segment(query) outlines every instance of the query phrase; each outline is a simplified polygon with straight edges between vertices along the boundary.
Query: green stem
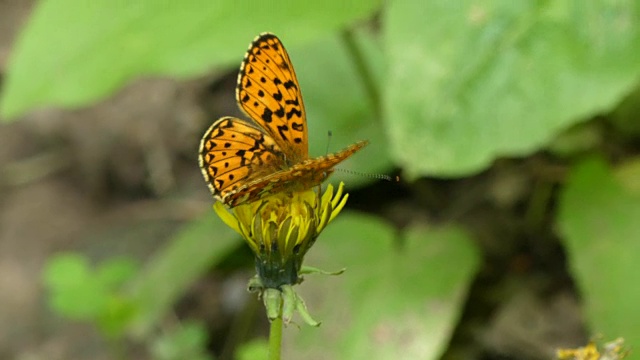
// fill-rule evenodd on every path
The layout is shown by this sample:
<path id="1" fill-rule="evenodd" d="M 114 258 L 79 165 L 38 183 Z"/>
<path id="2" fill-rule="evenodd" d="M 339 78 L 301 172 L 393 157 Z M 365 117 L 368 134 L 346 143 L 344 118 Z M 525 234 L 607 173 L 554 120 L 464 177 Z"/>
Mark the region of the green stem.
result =
<path id="1" fill-rule="evenodd" d="M 346 30 L 342 32 L 342 38 L 352 59 L 354 61 L 356 70 L 362 82 L 367 95 L 373 103 L 375 115 L 379 118 L 381 117 L 381 98 L 378 87 L 375 80 L 368 62 L 362 48 L 358 45 L 353 32 Z"/>
<path id="2" fill-rule="evenodd" d="M 280 360 L 282 336 L 282 331 L 283 323 L 282 318 L 283 317 L 279 316 L 271 321 L 269 341 L 269 353 L 268 360 Z"/>

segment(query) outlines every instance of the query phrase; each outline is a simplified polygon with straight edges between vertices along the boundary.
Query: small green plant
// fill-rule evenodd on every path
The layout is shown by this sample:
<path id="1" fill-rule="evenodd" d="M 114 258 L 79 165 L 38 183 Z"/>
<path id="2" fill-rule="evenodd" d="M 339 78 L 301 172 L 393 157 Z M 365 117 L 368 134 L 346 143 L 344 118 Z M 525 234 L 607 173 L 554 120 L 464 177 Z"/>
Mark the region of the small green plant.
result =
<path id="1" fill-rule="evenodd" d="M 105 338 L 109 339 L 116 349 L 122 349 L 121 343 L 129 334 L 135 319 L 140 316 L 141 309 L 145 308 L 146 304 L 137 300 L 127 286 L 139 273 L 137 263 L 130 258 L 122 257 L 109 259 L 93 267 L 85 256 L 75 253 L 65 253 L 52 258 L 47 265 L 44 272 L 44 280 L 49 293 L 49 304 L 56 313 L 69 319 L 88 322 L 94 324 Z M 183 359 L 208 360 L 212 358 L 206 354 L 207 332 L 203 325 L 196 321 L 190 321 L 160 332 L 160 335 L 150 332 L 141 340 L 149 345 L 150 351 L 156 360 L 174 360 Z"/>
<path id="2" fill-rule="evenodd" d="M 206 353 L 207 337 L 207 332 L 205 327 L 202 323 L 194 321 L 187 321 L 173 331 L 163 334 L 155 340 L 151 347 L 151 352 L 154 358 L 158 360 L 177 360 L 181 359 L 202 360 L 211 360 L 214 358 Z"/>
<path id="3" fill-rule="evenodd" d="M 45 268 L 44 280 L 50 294 L 49 302 L 54 311 L 63 316 L 76 320 L 89 321 L 95 324 L 106 337 L 114 339 L 121 338 L 124 334 L 126 327 L 137 310 L 137 304 L 123 290 L 123 285 L 136 274 L 137 266 L 130 258 L 116 258 L 108 260 L 98 266 L 92 267 L 87 258 L 79 254 L 69 253 L 53 257 Z"/>

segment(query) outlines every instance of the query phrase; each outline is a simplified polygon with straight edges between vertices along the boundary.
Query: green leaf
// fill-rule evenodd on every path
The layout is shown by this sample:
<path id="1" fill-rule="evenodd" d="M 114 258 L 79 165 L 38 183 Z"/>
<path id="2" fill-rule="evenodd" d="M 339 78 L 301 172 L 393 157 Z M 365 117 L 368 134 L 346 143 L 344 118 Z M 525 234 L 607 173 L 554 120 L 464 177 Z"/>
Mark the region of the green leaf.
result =
<path id="1" fill-rule="evenodd" d="M 608 117 L 608 119 L 614 126 L 617 130 L 625 134 L 625 135 L 636 136 L 640 135 L 640 122 L 637 121 L 637 114 L 640 113 L 640 85 L 622 101 Z"/>
<path id="2" fill-rule="evenodd" d="M 109 291 L 105 285 L 94 276 L 86 258 L 78 254 L 70 253 L 59 255 L 51 259 L 44 270 L 44 279 L 49 291 L 49 304 L 59 314 L 75 319 L 92 320 L 104 312 L 109 300 Z"/>
<path id="3" fill-rule="evenodd" d="M 97 277 L 99 281 L 108 287 L 114 288 L 118 287 L 135 275 L 137 270 L 137 265 L 134 260 L 127 258 L 113 258 L 100 265 L 97 271 Z"/>
<path id="4" fill-rule="evenodd" d="M 239 346 L 235 354 L 235 359 L 241 360 L 268 359 L 268 342 L 264 339 L 255 339 L 250 341 Z"/>
<path id="5" fill-rule="evenodd" d="M 210 211 L 200 219 L 188 225 L 163 249 L 151 259 L 139 276 L 131 281 L 129 287 L 140 310 L 130 329 L 134 335 L 142 336 L 153 329 L 163 315 L 169 311 L 177 299 L 182 296 L 191 284 L 209 268 L 223 260 L 233 248 L 239 244 L 239 236 Z"/>
<path id="6" fill-rule="evenodd" d="M 185 359 L 202 360 L 213 359 L 206 354 L 207 340 L 207 330 L 203 323 L 197 322 L 186 322 L 175 328 L 170 332 L 164 334 L 153 344 L 152 351 L 155 359 L 160 360 L 172 360 Z"/>
<path id="7" fill-rule="evenodd" d="M 47 0 L 39 2 L 13 51 L 4 85 L 4 95 L 0 104 L 0 113 L 6 117 L 14 117 L 34 107 L 50 105 L 70 107 L 85 105 L 107 95 L 131 80 L 145 76 L 164 76 L 189 77 L 205 73 L 216 66 L 239 63 L 250 40 L 261 32 L 272 31 L 286 39 L 288 45 L 298 44 L 320 37 L 349 23 L 364 18 L 377 9 L 380 0 L 356 1 L 326 1 L 294 2 L 283 0 L 263 2 L 248 0 L 189 0 L 178 2 L 143 0 L 128 2 L 65 0 Z"/>
<path id="8" fill-rule="evenodd" d="M 126 331 L 132 320 L 140 309 L 137 305 L 131 298 L 123 296 L 120 294 L 112 292 L 109 297 L 102 312 L 97 317 L 96 322 L 103 335 L 113 339 L 124 337 Z"/>
<path id="9" fill-rule="evenodd" d="M 386 137 L 382 128 L 380 116 L 375 112 L 376 100 L 371 98 L 365 87 L 365 83 L 359 71 L 354 52 L 358 53 L 367 60 L 365 71 L 376 77 L 383 72 L 383 55 L 381 50 L 371 37 L 360 32 L 353 36 L 353 45 L 348 42 L 346 36 L 337 34 L 325 37 L 303 46 L 295 46 L 288 49 L 298 77 L 308 115 L 308 126 L 310 135 L 310 156 L 326 155 L 328 143 L 330 152 L 334 152 L 360 140 L 370 140 L 369 145 L 338 166 L 339 169 L 350 170 L 368 173 L 380 173 L 388 170 L 391 166 Z M 372 181 L 369 177 L 357 176 L 337 170 L 331 177 L 332 182 L 344 181 L 351 186 Z M 373 86 L 380 87 L 379 78 L 373 78 Z M 329 131 L 332 135 L 329 143 Z"/>
<path id="10" fill-rule="evenodd" d="M 400 1 L 390 2 L 383 17 L 385 47 L 389 69 L 384 89 L 385 117 L 392 143 L 392 154 L 412 178 L 423 175 L 460 176 L 480 171 L 500 156 L 522 156 L 536 151 L 563 129 L 598 113 L 609 110 L 636 85 L 640 72 L 640 8 L 635 0 L 608 1 L 604 0 L 513 1 L 509 0 L 471 1 Z"/>
<path id="11" fill-rule="evenodd" d="M 59 314 L 74 319 L 91 321 L 103 314 L 108 305 L 110 293 L 103 285 L 94 279 L 87 279 L 89 280 L 76 286 L 77 287 L 62 289 L 57 289 L 51 292 L 49 300 L 50 306 Z"/>
<path id="12" fill-rule="evenodd" d="M 640 157 L 636 156 L 634 157 L 625 159 L 626 161 L 617 166 L 615 170 L 615 174 L 616 178 L 623 187 L 628 191 L 640 195 Z"/>
<path id="13" fill-rule="evenodd" d="M 306 327 L 285 329 L 285 358 L 370 359 L 437 359 L 445 349 L 462 308 L 468 287 L 475 273 L 479 259 L 473 246 L 463 232 L 454 228 L 433 229 L 425 227 L 411 228 L 404 234 L 402 244 L 394 243 L 394 229 L 375 218 L 346 212 L 340 215 L 321 236 L 305 260 L 306 264 L 315 265 L 328 270 L 348 267 L 344 274 L 337 276 L 307 275 L 304 282 L 299 288 L 299 293 L 307 303 L 310 314 L 323 323 L 319 328 Z"/>
<path id="14" fill-rule="evenodd" d="M 90 276 L 90 269 L 86 257 L 75 253 L 65 253 L 57 255 L 48 261 L 44 271 L 44 283 L 52 290 L 73 287 L 86 281 Z"/>
<path id="15" fill-rule="evenodd" d="M 573 170 L 561 198 L 558 223 L 567 248 L 571 269 L 580 289 L 592 335 L 600 335 L 610 340 L 621 335 L 629 345 L 640 343 L 640 314 L 637 310 L 640 299 L 638 263 L 638 255 L 640 251 L 640 227 L 637 222 L 640 217 L 640 194 L 627 189 L 612 173 L 603 160 L 593 159 L 582 163 Z"/>

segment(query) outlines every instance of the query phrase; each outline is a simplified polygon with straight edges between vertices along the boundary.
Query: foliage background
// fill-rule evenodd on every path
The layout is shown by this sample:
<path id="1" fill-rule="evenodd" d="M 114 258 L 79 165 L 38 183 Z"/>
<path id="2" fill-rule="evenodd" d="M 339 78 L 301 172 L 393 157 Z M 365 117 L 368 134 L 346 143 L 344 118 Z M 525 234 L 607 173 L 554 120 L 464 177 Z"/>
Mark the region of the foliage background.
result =
<path id="1" fill-rule="evenodd" d="M 253 358 L 262 352 L 265 320 L 257 301 L 242 291 L 251 273 L 251 257 L 236 236 L 214 217 L 195 159 L 200 135 L 217 116 L 238 115 L 233 96 L 237 67 L 249 41 L 263 30 L 277 33 L 287 45 L 303 89 L 311 134 L 311 154 L 325 153 L 327 131 L 332 131 L 331 150 L 365 138 L 372 144 L 343 168 L 370 173 L 399 173 L 402 181 L 396 184 L 337 173 L 331 181 L 345 180 L 351 196 L 348 210 L 322 236 L 306 260 L 313 266 L 349 269 L 342 277 L 309 278 L 300 286 L 312 313 L 324 323 L 319 329 L 289 327 L 285 334 L 286 358 L 388 358 L 393 354 L 409 358 L 478 358 L 549 359 L 557 347 L 577 347 L 598 334 L 608 340 L 621 336 L 632 346 L 640 343 L 637 256 L 640 211 L 638 145 L 640 50 L 640 6 L 634 1 L 387 1 L 263 2 L 245 1 L 123 2 L 47 0 L 32 4 L 18 1 L 0 2 L 0 141 L 2 246 L 0 280 L 0 321 L 0 334 L 0 357 L 81 358 Z"/>

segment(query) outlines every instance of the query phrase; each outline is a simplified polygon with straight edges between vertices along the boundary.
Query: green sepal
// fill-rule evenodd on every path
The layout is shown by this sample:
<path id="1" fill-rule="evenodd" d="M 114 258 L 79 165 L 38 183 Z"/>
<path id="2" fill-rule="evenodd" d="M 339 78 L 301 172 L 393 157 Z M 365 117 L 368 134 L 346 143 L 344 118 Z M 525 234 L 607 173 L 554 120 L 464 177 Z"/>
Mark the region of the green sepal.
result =
<path id="1" fill-rule="evenodd" d="M 327 275 L 331 275 L 335 276 L 340 275 L 346 271 L 346 268 L 343 268 L 337 271 L 333 271 L 333 272 L 328 271 L 313 267 L 306 266 L 302 266 L 299 272 L 299 274 L 303 275 L 306 274 L 316 274 Z"/>
<path id="2" fill-rule="evenodd" d="M 292 286 L 288 285 L 283 285 L 282 290 L 283 306 L 282 317 L 284 324 L 288 324 L 291 322 L 292 318 L 297 306 L 297 299 L 298 297 L 294 290 Z"/>
<path id="3" fill-rule="evenodd" d="M 259 276 L 256 275 L 250 279 L 247 285 L 247 291 L 250 292 L 258 292 L 260 296 L 262 296 L 262 292 L 264 288 L 264 286 L 262 282 L 259 277 Z"/>
<path id="4" fill-rule="evenodd" d="M 282 310 L 282 301 L 283 303 L 282 293 L 280 290 L 271 288 L 266 288 L 262 293 L 263 300 L 269 320 L 272 321 L 276 319 L 281 316 Z"/>
<path id="5" fill-rule="evenodd" d="M 296 309 L 302 318 L 305 322 L 306 323 L 311 326 L 316 327 L 320 326 L 321 323 L 312 318 L 308 311 L 308 310 L 304 301 L 297 293 L 294 293 L 296 300 Z"/>

